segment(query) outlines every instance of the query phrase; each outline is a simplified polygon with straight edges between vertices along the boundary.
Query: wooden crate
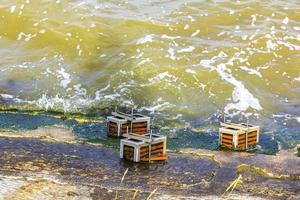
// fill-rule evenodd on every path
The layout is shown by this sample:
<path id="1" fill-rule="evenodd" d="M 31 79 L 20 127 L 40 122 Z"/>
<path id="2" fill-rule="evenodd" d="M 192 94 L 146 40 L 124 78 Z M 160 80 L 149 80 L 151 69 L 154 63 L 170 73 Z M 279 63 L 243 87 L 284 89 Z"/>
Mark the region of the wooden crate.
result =
<path id="1" fill-rule="evenodd" d="M 143 135 L 133 134 L 125 134 L 126 139 L 121 139 L 120 142 L 120 158 L 135 162 L 141 162 L 160 161 L 164 161 L 167 159 L 166 152 L 166 144 L 167 140 L 166 137 L 155 134 L 152 134 L 152 139 L 150 139 L 150 134 Z M 151 149 L 151 153 L 149 155 L 149 153 L 150 148 Z"/>
<path id="2" fill-rule="evenodd" d="M 148 133 L 150 128 L 150 117 L 137 113 L 132 114 L 134 115 L 130 115 L 123 113 L 118 112 L 114 112 L 113 111 L 112 116 L 107 117 L 107 135 L 110 137 L 122 137 L 124 134 L 129 133 L 135 133 L 141 135 Z"/>
<path id="3" fill-rule="evenodd" d="M 243 150 L 251 148 L 255 148 L 257 143 L 259 142 L 259 134 L 260 130 L 259 126 L 250 125 L 250 124 L 241 123 L 241 124 L 230 123 L 226 122 L 228 123 L 221 123 L 221 127 L 219 130 L 219 145 L 222 147 L 230 149 L 239 150 Z"/>

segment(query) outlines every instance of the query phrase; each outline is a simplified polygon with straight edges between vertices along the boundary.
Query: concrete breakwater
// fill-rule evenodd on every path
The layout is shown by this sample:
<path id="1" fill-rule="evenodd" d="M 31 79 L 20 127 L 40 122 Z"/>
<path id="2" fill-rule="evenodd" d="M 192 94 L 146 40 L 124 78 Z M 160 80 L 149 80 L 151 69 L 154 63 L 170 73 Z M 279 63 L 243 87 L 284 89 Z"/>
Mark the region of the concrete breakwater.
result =
<path id="1" fill-rule="evenodd" d="M 184 149 L 179 153 L 171 153 L 169 161 L 164 164 L 134 164 L 120 160 L 117 152 L 110 148 L 80 144 L 71 144 L 43 141 L 37 139 L 0 137 L 0 173 L 1 179 L 0 183 L 2 198 L 26 193 L 26 197 L 33 197 L 41 193 L 47 197 L 52 196 L 58 199 L 68 198 L 73 195 L 88 199 L 112 199 L 118 189 L 119 198 L 130 199 L 137 192 L 136 199 L 145 199 L 156 188 L 155 200 L 169 195 L 175 199 L 183 196 L 187 199 L 204 197 L 221 198 L 233 196 L 237 196 L 241 199 L 246 198 L 266 198 L 281 199 L 286 198 L 295 199 L 299 197 L 300 173 L 299 169 L 300 159 L 294 156 L 288 151 L 283 151 L 275 156 L 237 152 L 220 152 L 205 150 Z M 236 186 L 233 192 L 224 193 L 231 182 L 240 175 L 242 176 L 242 182 Z M 120 179 L 127 168 L 129 170 L 120 186 Z M 2 186 L 6 181 L 10 182 L 6 187 Z M 57 188 L 58 192 L 54 193 Z M 32 187 L 37 189 L 30 189 Z"/>

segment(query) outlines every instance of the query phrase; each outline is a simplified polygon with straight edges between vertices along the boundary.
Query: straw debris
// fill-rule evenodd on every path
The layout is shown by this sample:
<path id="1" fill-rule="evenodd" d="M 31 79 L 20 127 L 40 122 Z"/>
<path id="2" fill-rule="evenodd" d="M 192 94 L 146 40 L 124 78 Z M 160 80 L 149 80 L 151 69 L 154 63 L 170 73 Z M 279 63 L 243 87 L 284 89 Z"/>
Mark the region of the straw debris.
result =
<path id="1" fill-rule="evenodd" d="M 237 178 L 231 182 L 229 186 L 228 186 L 226 190 L 223 194 L 224 195 L 228 195 L 232 193 L 233 191 L 237 186 L 237 185 L 241 185 L 243 183 L 242 179 L 242 175 L 241 174 L 237 177 L 239 178 Z"/>
<path id="2" fill-rule="evenodd" d="M 120 186 L 121 186 L 125 178 L 127 173 L 128 173 L 129 168 L 127 168 L 124 173 L 121 179 L 119 187 Z M 116 191 L 115 200 L 118 198 L 118 192 L 119 188 L 117 188 Z"/>

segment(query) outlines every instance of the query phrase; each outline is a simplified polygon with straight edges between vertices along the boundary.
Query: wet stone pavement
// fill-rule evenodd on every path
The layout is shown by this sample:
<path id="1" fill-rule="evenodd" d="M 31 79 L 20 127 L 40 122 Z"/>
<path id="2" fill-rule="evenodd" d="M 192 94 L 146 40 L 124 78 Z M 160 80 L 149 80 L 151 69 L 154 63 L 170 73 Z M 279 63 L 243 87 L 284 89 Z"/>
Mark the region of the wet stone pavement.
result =
<path id="1" fill-rule="evenodd" d="M 157 189 L 157 194 L 183 195 L 188 196 L 222 195 L 232 180 L 236 179 L 238 175 L 236 169 L 237 165 L 242 163 L 255 164 L 261 165 L 261 167 L 268 167 L 272 164 L 259 164 L 264 160 L 273 157 L 265 155 L 259 155 L 266 157 L 258 159 L 246 153 L 247 156 L 241 156 L 227 152 L 219 152 L 216 157 L 219 161 L 208 156 L 199 156 L 192 154 L 181 154 L 169 153 L 170 159 L 165 163 L 147 164 L 136 164 L 119 159 L 119 153 L 114 149 L 98 146 L 82 144 L 70 144 L 42 141 L 38 139 L 22 138 L 12 138 L 0 137 L 0 170 L 1 175 L 5 175 L 32 176 L 36 174 L 47 172 L 55 176 L 55 180 L 59 180 L 74 185 L 79 185 L 95 188 L 89 195 L 95 199 L 111 199 L 114 197 L 116 188 L 122 190 L 119 197 L 125 194 L 124 199 L 131 199 L 136 190 L 140 192 L 136 199 L 145 199 L 153 190 Z M 261 175 L 246 171 L 242 174 L 244 178 L 243 184 L 237 187 L 235 191 L 242 194 L 247 194 L 254 196 L 271 197 L 275 199 L 296 199 L 299 195 L 300 181 L 287 178 L 283 179 L 267 178 Z M 283 168 L 285 166 L 279 166 L 280 170 L 274 172 L 283 173 L 288 173 Z M 291 171 L 295 176 L 299 175 L 299 169 L 295 168 Z M 127 168 L 129 169 L 121 185 L 120 180 Z M 295 157 L 296 160 L 290 164 L 299 164 L 299 158 Z M 232 154 L 232 159 L 226 159 L 226 156 Z"/>
<path id="2" fill-rule="evenodd" d="M 95 185 L 103 185 L 113 187 L 119 186 L 121 177 L 126 169 L 130 168 L 122 185 L 129 189 L 152 190 L 158 187 L 162 190 L 172 193 L 204 193 L 207 189 L 207 185 L 213 179 L 215 171 L 220 167 L 215 162 L 209 159 L 203 159 L 200 161 L 189 158 L 176 155 L 172 155 L 168 162 L 155 164 L 134 164 L 119 159 L 119 154 L 114 150 L 108 148 L 85 145 L 72 145 L 42 141 L 34 139 L 4 138 L 0 138 L 0 167 L 2 171 L 9 170 L 39 172 L 43 170 L 54 172 L 62 179 L 73 182 L 77 182 Z M 196 186 L 188 186 L 194 184 Z"/>

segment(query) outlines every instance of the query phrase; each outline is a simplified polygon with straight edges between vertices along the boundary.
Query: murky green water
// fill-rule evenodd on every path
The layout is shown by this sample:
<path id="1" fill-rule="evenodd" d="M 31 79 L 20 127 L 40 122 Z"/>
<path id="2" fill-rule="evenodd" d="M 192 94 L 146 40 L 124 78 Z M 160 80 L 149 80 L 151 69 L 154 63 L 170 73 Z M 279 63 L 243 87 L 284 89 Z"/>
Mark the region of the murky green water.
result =
<path id="1" fill-rule="evenodd" d="M 0 105 L 12 105 L 18 109 L 45 110 L 69 112 L 95 113 L 104 109 L 111 110 L 117 105 L 130 107 L 134 106 L 142 111 L 155 113 L 159 124 L 166 126 L 166 119 L 170 119 L 187 127 L 217 123 L 224 113 L 228 116 L 235 116 L 237 120 L 249 118 L 252 123 L 256 123 L 263 126 L 267 133 L 287 147 L 292 147 L 300 141 L 298 132 L 300 124 L 300 4 L 298 0 L 284 1 L 231 1 L 227 0 L 207 1 L 180 0 L 168 1 L 127 1 L 111 0 L 103 2 L 90 0 L 82 1 L 44 1 L 16 0 L 12 1 L 2 0 L 0 8 Z"/>
<path id="2" fill-rule="evenodd" d="M 87 142 L 93 144 L 100 144 L 117 149 L 119 148 L 119 139 L 116 139 L 107 137 L 107 130 L 106 123 L 96 122 L 79 123 L 75 120 L 71 119 L 65 119 L 57 118 L 57 115 L 53 115 L 53 113 L 33 115 L 29 113 L 9 112 L 0 112 L 0 131 L 26 131 L 44 127 L 63 127 L 72 131 L 73 134 L 78 142 Z M 215 150 L 220 150 L 218 146 L 218 132 L 215 130 L 206 131 L 202 130 L 180 129 L 164 130 L 154 129 L 154 131 L 168 137 L 168 142 L 167 149 L 177 152 L 185 148 Z M 261 140 L 257 149 L 249 152 L 255 153 L 270 154 L 274 154 L 278 152 L 278 144 L 274 137 L 268 134 L 263 134 L 260 136 Z M 289 144 L 289 142 L 287 141 L 282 144 Z"/>

